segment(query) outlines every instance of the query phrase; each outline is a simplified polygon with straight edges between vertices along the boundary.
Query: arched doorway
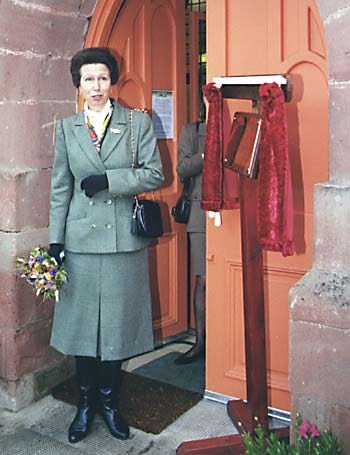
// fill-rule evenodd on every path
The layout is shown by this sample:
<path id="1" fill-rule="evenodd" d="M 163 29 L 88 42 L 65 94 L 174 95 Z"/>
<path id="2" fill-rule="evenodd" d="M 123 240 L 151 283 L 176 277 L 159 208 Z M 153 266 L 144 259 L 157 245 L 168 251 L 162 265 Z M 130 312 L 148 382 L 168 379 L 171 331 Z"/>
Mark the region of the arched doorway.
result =
<path id="1" fill-rule="evenodd" d="M 187 251 L 186 232 L 184 227 L 173 222 L 170 215 L 171 208 L 175 203 L 181 188 L 176 174 L 177 152 L 177 142 L 181 128 L 186 120 L 185 59 L 185 3 L 162 0 L 150 1 L 130 0 L 126 2 L 115 0 L 108 2 L 98 1 L 91 23 L 85 45 L 90 46 L 107 46 L 112 49 L 118 59 L 120 67 L 120 78 L 114 89 L 113 94 L 121 103 L 130 107 L 144 108 L 151 112 L 156 97 L 165 94 L 169 97 L 168 107 L 171 114 L 168 119 L 168 131 L 158 137 L 158 145 L 160 149 L 164 168 L 165 182 L 162 188 L 154 196 L 161 201 L 166 234 L 150 248 L 151 287 L 153 306 L 154 328 L 156 339 L 163 339 L 187 331 Z"/>

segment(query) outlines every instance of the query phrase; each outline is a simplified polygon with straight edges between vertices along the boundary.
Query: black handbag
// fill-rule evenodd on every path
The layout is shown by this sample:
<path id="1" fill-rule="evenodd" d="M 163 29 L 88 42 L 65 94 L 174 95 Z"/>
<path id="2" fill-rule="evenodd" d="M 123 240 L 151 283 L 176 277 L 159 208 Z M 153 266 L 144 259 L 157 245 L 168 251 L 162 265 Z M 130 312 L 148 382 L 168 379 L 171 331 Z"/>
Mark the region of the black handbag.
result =
<path id="1" fill-rule="evenodd" d="M 191 178 L 187 178 L 181 180 L 183 184 L 183 189 L 182 193 L 174 207 L 172 207 L 171 213 L 177 223 L 187 224 L 189 220 L 190 213 L 191 207 L 191 202 L 189 198 L 189 189 L 191 181 Z"/>
<path id="2" fill-rule="evenodd" d="M 135 195 L 135 201 L 133 205 L 133 210 L 131 226 L 131 234 L 147 238 L 156 238 L 163 235 L 163 227 L 160 206 L 155 200 L 139 199 Z M 132 110 L 129 111 L 131 146 L 132 150 L 132 168 L 135 168 L 136 159 L 133 127 L 132 118 Z"/>
<path id="3" fill-rule="evenodd" d="M 132 220 L 131 233 L 142 237 L 151 238 L 155 238 L 159 237 L 163 235 L 163 230 L 160 206 L 156 201 L 145 199 L 141 199 L 135 198 L 133 209 L 133 216 Z"/>

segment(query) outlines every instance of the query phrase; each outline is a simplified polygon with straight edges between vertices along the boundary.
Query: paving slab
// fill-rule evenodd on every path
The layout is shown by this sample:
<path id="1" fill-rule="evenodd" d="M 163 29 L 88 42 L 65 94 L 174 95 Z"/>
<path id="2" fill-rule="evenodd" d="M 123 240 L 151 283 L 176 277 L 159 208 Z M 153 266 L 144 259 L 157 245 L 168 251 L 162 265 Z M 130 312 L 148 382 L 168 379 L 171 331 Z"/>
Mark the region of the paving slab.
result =
<path id="1" fill-rule="evenodd" d="M 161 434 L 157 435 L 146 433 L 135 428 L 131 428 L 131 438 L 123 442 L 112 437 L 101 418 L 96 416 L 89 435 L 82 441 L 74 445 L 70 444 L 67 439 L 67 429 L 75 414 L 75 407 L 56 400 L 51 397 L 47 397 L 42 400 L 17 413 L 2 411 L 0 415 L 1 434 L 0 439 L 0 455 L 106 455 L 175 455 L 176 449 L 183 441 L 219 436 L 237 433 L 227 414 L 225 405 L 204 399 L 166 428 Z"/>

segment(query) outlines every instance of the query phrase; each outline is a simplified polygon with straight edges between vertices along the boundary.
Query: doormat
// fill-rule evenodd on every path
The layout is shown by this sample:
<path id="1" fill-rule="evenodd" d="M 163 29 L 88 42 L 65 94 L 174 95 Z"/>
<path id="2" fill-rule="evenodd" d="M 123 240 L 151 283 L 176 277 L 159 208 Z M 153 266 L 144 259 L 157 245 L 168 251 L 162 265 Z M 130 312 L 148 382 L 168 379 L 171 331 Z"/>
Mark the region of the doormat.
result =
<path id="1" fill-rule="evenodd" d="M 205 362 L 204 358 L 199 358 L 194 362 L 187 364 L 178 365 L 173 362 L 180 354 L 179 352 L 171 352 L 153 360 L 133 370 L 133 373 L 139 374 L 143 376 L 176 386 L 182 389 L 203 394 L 205 389 Z"/>
<path id="2" fill-rule="evenodd" d="M 122 414 L 131 426 L 148 433 L 158 434 L 179 417 L 202 399 L 202 394 L 188 391 L 172 385 L 161 382 L 135 374 L 123 371 L 123 379 L 121 392 L 120 409 Z M 51 392 L 54 398 L 66 402 L 70 404 L 77 405 L 78 399 L 78 388 L 74 378 L 55 387 Z"/>

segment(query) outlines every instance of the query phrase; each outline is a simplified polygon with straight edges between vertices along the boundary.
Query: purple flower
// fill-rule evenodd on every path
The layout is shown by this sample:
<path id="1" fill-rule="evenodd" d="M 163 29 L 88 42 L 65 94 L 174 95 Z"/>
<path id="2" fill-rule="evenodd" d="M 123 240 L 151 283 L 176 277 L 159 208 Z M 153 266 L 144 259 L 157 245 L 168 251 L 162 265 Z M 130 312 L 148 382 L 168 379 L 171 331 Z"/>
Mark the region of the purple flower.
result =
<path id="1" fill-rule="evenodd" d="M 28 262 L 29 267 L 32 268 L 35 262 L 35 259 L 34 258 L 30 258 Z"/>
<path id="2" fill-rule="evenodd" d="M 55 275 L 57 271 L 58 270 L 54 269 L 49 272 L 51 276 L 55 276 Z"/>
<path id="3" fill-rule="evenodd" d="M 42 256 L 38 256 L 37 260 L 40 264 L 41 263 L 44 261 L 44 257 Z"/>
<path id="4" fill-rule="evenodd" d="M 303 421 L 299 428 L 299 436 L 304 438 L 308 438 L 308 432 L 311 428 L 309 421 Z"/>
<path id="5" fill-rule="evenodd" d="M 320 436 L 320 434 L 316 425 L 314 424 L 313 423 L 310 427 L 311 438 L 318 437 Z"/>

